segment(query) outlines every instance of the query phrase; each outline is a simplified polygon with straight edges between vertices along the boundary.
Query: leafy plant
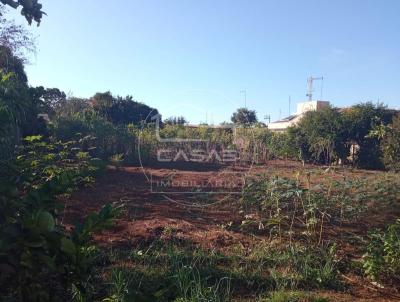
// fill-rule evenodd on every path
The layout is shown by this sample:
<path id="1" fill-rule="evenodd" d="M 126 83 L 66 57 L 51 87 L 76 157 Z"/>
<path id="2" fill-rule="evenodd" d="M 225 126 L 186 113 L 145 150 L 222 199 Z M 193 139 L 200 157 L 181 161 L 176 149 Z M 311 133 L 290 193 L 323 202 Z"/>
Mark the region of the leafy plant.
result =
<path id="1" fill-rule="evenodd" d="M 369 241 L 366 248 L 366 252 L 363 257 L 363 265 L 365 274 L 375 281 L 383 278 L 391 278 L 398 279 L 400 276 L 400 218 L 395 223 L 390 225 L 385 232 L 374 231 L 369 234 Z"/>
<path id="2" fill-rule="evenodd" d="M 107 205 L 98 213 L 90 214 L 83 223 L 76 226 L 71 232 L 67 232 L 61 224 L 58 215 L 61 204 L 57 200 L 58 196 L 69 192 L 78 185 L 84 184 L 91 180 L 86 178 L 97 169 L 92 166 L 90 156 L 73 148 L 74 144 L 51 144 L 47 142 L 41 141 L 41 137 L 27 137 L 25 145 L 20 148 L 20 154 L 15 162 L 9 165 L 7 176 L 0 180 L 0 265 L 2 272 L 0 279 L 0 288 L 5 301 L 49 301 L 60 300 L 69 295 L 73 292 L 75 296 L 87 296 L 85 290 L 93 268 L 93 264 L 96 259 L 97 250 L 92 240 L 92 235 L 110 224 L 117 214 L 117 209 Z"/>
<path id="3" fill-rule="evenodd" d="M 383 155 L 383 161 L 385 168 L 389 170 L 400 171 L 400 151 L 399 153 L 400 147 L 400 114 L 394 117 L 392 122 L 389 126 L 385 127 L 385 131 L 381 140 L 381 148 Z"/>

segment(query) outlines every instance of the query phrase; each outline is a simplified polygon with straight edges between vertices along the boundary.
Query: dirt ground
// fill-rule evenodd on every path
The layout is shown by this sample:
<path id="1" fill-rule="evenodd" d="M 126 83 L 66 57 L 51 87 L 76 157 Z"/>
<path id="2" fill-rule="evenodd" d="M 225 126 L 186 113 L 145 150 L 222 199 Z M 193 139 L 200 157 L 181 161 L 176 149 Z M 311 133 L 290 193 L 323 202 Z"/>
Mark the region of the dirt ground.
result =
<path id="1" fill-rule="evenodd" d="M 222 226 L 232 223 L 240 223 L 244 218 L 236 205 L 240 197 L 237 193 L 241 183 L 240 179 L 246 174 L 256 175 L 260 173 L 273 174 L 294 178 L 298 176 L 298 171 L 312 171 L 311 180 L 315 184 L 329 177 L 340 179 L 346 177 L 367 177 L 381 172 L 338 169 L 331 171 L 325 167 L 309 166 L 303 167 L 300 163 L 280 161 L 272 161 L 268 165 L 248 167 L 191 167 L 162 167 L 144 168 L 138 167 L 108 168 L 105 174 L 99 177 L 93 186 L 77 190 L 66 203 L 64 224 L 68 226 L 81 219 L 90 212 L 99 210 L 106 203 L 124 204 L 124 214 L 116 221 L 115 226 L 95 238 L 102 245 L 129 248 L 133 248 L 148 244 L 160 237 L 166 228 L 174 228 L 177 237 L 203 248 L 211 248 L 226 252 L 233 246 L 241 245 L 245 248 L 250 248 L 263 240 L 270 240 L 267 236 L 249 235 L 242 232 L 228 229 Z M 318 293 L 335 301 L 400 301 L 400 296 L 396 296 L 392 290 L 379 289 L 357 276 L 342 276 L 347 283 L 352 285 L 348 293 L 322 292 Z M 355 226 L 347 226 L 346 231 L 356 233 L 379 224 L 391 223 L 400 213 L 387 213 L 382 217 L 361 221 Z M 172 179 L 177 184 L 189 184 L 189 187 L 157 188 L 157 182 L 161 179 Z M 218 188 L 218 180 L 232 178 L 237 186 Z M 354 252 L 350 245 L 345 253 L 350 254 Z M 202 188 L 192 189 L 194 184 Z M 329 231 L 334 235 L 336 230 Z"/>

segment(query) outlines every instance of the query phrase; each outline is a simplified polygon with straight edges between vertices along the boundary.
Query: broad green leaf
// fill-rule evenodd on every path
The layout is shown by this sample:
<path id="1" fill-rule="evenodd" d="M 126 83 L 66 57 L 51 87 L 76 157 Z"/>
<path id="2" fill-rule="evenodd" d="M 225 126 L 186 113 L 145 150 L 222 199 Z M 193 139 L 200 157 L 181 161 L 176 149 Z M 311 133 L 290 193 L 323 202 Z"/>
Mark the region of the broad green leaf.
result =
<path id="1" fill-rule="evenodd" d="M 62 238 L 61 241 L 61 250 L 67 254 L 73 256 L 71 255 L 75 255 L 76 251 L 76 249 L 75 245 L 70 239 L 66 238 Z"/>
<path id="2" fill-rule="evenodd" d="M 39 213 L 39 214 L 37 217 L 37 221 L 38 227 L 41 232 L 49 232 L 53 231 L 55 226 L 55 222 L 53 217 L 49 212 L 43 211 Z"/>

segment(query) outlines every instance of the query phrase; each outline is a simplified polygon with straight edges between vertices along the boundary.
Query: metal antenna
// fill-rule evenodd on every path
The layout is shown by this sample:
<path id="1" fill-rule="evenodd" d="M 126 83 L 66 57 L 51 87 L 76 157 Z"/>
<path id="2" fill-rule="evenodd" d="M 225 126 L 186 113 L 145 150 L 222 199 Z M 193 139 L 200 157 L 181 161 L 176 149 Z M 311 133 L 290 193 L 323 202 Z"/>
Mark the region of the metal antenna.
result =
<path id="1" fill-rule="evenodd" d="M 319 80 L 323 80 L 323 77 L 311 77 L 313 76 L 309 77 L 307 81 L 308 83 L 308 91 L 306 95 L 309 99 L 309 101 L 312 101 L 313 91 L 314 93 L 313 86 L 314 81 Z"/>

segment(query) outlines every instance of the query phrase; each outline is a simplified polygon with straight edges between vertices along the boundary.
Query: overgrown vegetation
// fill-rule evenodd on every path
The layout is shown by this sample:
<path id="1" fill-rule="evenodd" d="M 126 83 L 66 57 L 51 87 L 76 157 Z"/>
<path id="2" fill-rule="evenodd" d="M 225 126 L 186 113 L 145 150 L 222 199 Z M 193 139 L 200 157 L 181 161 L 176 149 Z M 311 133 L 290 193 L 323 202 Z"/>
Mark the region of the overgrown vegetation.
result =
<path id="1" fill-rule="evenodd" d="M 11 163 L 2 162 L 2 178 L 0 184 L 0 204 L 1 208 L 0 225 L 0 265 L 2 272 L 0 280 L 0 285 L 4 301 L 48 301 L 61 300 L 71 295 L 72 288 L 84 292 L 86 287 L 85 283 L 91 276 L 92 267 L 96 258 L 96 249 L 92 239 L 93 232 L 99 231 L 111 223 L 116 214 L 116 210 L 109 205 L 104 207 L 98 214 L 92 214 L 88 216 L 84 223 L 74 227 L 72 232 L 67 232 L 62 224 L 61 210 L 64 205 L 57 200 L 61 195 L 68 194 L 73 189 L 81 185 L 90 184 L 93 180 L 92 176 L 99 168 L 99 163 L 81 148 L 85 140 L 54 144 L 42 141 L 40 136 L 25 138 L 25 143 L 20 147 L 15 161 Z"/>
<path id="2" fill-rule="evenodd" d="M 398 209 L 400 183 L 399 174 L 384 172 L 364 178 L 326 177 L 334 167 L 325 170 L 300 168 L 288 176 L 260 174 L 247 176 L 241 196 L 227 201 L 242 219 L 221 225 L 221 229 L 256 239 L 257 244 L 240 243 L 223 252 L 213 248 L 206 249 L 180 239 L 172 227 L 163 228 L 161 235 L 151 241 L 127 248 L 99 247 L 93 236 L 114 223 L 123 205 L 112 200 L 95 213 L 89 213 L 74 226 L 65 226 L 64 217 L 68 212 L 68 198 L 73 191 L 91 186 L 109 163 L 119 169 L 126 164 L 155 164 L 160 148 L 185 151 L 188 155 L 195 148 L 219 152 L 229 149 L 236 150 L 234 164 L 265 163 L 273 159 L 293 160 L 329 166 L 342 164 L 362 168 L 400 171 L 400 115 L 380 104 L 362 103 L 343 110 L 332 108 L 307 113 L 299 124 L 282 133 L 274 133 L 257 121 L 256 112 L 241 107 L 232 117 L 232 124 L 215 127 L 208 126 L 186 127 L 187 121 L 182 117 L 172 117 L 158 124 L 152 117 L 159 115 L 157 110 L 134 100 L 131 96 L 114 96 L 110 92 L 98 93 L 88 99 L 69 97 L 57 88 L 30 87 L 24 69 L 27 53 L 35 48 L 28 32 L 3 18 L 4 4 L 21 10 L 28 22 L 40 22 L 43 16 L 42 7 L 37 1 L 17 1 L 1 0 L 0 9 L 0 291 L 2 301 L 227 301 L 246 296 L 263 301 L 326 301 L 320 297 L 304 292 L 318 290 L 344 290 L 348 285 L 341 276 L 347 272 L 366 277 L 380 286 L 397 285 L 400 279 L 400 220 L 368 233 L 338 235 L 334 230 L 343 230 L 366 219 L 373 211 Z M 194 143 L 171 146 L 163 138 L 196 139 Z M 355 253 L 365 255 L 360 259 L 351 258 L 341 250 L 345 244 L 352 245 Z M 205 154 L 200 161 L 216 162 L 215 157 Z"/>
<path id="3" fill-rule="evenodd" d="M 395 222 L 395 223 L 388 226 L 386 230 L 382 232 L 377 230 L 373 231 L 369 234 L 369 242 L 367 246 L 366 252 L 363 257 L 363 266 L 367 275 L 374 280 L 399 280 L 400 276 L 400 219 Z"/>
<path id="4" fill-rule="evenodd" d="M 110 261 L 119 267 L 113 268 L 106 273 L 110 279 L 109 295 L 119 301 L 133 301 L 147 299 L 158 301 L 230 301 L 243 290 L 250 291 L 255 295 L 262 295 L 266 292 L 273 291 L 292 291 L 299 289 L 339 288 L 343 285 L 338 280 L 338 263 L 335 246 L 325 246 L 318 249 L 296 246 L 285 246 L 277 247 L 270 243 L 264 242 L 249 254 L 238 247 L 234 253 L 224 254 L 214 250 L 200 250 L 188 245 L 182 246 L 177 239 L 164 233 L 163 237 L 143 249 L 135 249 L 127 251 L 118 251 L 112 252 Z M 128 258 L 131 264 L 127 266 L 121 265 Z"/>

